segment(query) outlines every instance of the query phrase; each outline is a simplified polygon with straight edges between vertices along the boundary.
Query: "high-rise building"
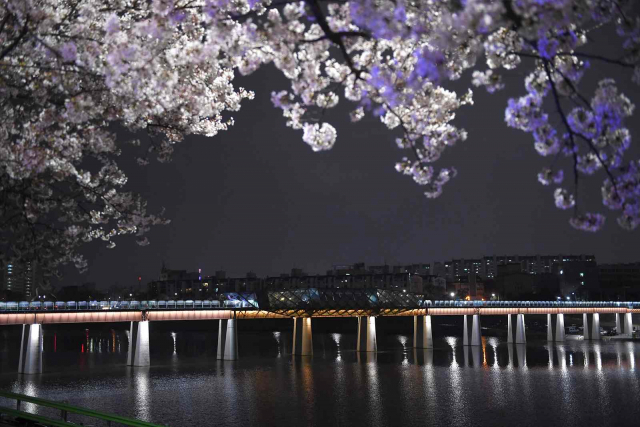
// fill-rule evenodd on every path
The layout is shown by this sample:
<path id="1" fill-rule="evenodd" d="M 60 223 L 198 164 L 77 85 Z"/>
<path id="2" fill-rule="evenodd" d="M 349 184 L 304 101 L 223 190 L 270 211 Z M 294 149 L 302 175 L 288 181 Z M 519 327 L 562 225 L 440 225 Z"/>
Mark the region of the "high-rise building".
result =
<path id="1" fill-rule="evenodd" d="M 36 261 L 17 262 L 8 261 L 2 267 L 2 271 L 0 274 L 0 289 L 10 292 L 15 295 L 28 300 L 34 295 L 37 287 L 42 284 L 43 277 L 40 269 Z"/>

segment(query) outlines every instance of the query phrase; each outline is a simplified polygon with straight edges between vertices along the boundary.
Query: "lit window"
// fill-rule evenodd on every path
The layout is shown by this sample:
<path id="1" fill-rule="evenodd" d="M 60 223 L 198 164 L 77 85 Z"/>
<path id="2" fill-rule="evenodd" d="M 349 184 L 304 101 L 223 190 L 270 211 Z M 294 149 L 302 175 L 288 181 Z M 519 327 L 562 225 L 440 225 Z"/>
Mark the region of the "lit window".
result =
<path id="1" fill-rule="evenodd" d="M 581 272 L 580 275 L 580 277 L 584 277 L 584 273 Z"/>

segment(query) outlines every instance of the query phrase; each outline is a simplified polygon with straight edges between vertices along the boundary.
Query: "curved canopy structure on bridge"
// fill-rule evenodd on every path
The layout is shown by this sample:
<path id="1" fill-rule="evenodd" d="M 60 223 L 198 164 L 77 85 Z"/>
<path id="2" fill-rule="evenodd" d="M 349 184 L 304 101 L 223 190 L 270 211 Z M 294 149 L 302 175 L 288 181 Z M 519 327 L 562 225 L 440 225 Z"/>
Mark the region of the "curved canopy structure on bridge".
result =
<path id="1" fill-rule="evenodd" d="M 294 317 L 356 315 L 368 315 L 378 312 L 384 312 L 388 315 L 395 314 L 406 311 L 424 308 L 431 303 L 424 295 L 410 293 L 400 290 L 370 289 L 325 289 L 309 288 L 307 289 L 291 289 L 267 291 L 258 294 L 258 302 L 261 309 Z"/>

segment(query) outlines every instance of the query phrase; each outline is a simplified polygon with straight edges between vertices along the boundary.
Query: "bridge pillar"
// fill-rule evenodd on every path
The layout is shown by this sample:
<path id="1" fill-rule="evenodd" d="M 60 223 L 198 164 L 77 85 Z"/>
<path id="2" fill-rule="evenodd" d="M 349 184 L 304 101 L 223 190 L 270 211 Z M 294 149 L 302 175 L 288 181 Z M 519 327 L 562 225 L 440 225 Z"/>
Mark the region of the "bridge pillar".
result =
<path id="1" fill-rule="evenodd" d="M 552 318 L 552 314 L 547 314 L 547 341 L 553 341 L 553 333 Z"/>
<path id="2" fill-rule="evenodd" d="M 414 330 L 413 347 L 422 349 L 427 348 L 433 348 L 433 340 L 431 324 L 431 315 L 426 315 L 424 316 L 414 316 Z"/>
<path id="3" fill-rule="evenodd" d="M 565 340 L 565 329 L 564 314 L 560 313 L 556 315 L 556 326 L 555 341 L 558 342 L 564 342 Z"/>
<path id="4" fill-rule="evenodd" d="M 518 314 L 517 317 L 516 335 L 516 339 L 515 340 L 516 344 L 525 344 L 526 342 L 525 324 L 524 319 L 524 314 Z"/>
<path id="5" fill-rule="evenodd" d="M 23 326 L 18 373 L 25 374 L 35 374 L 42 373 L 42 349 L 43 345 L 42 336 L 42 324 L 24 324 Z"/>
<path id="6" fill-rule="evenodd" d="M 615 319 L 616 335 L 618 335 L 622 334 L 622 327 L 620 319 L 620 313 L 615 313 Z"/>
<path id="7" fill-rule="evenodd" d="M 463 315 L 463 345 L 465 346 L 469 345 L 469 337 L 468 320 L 468 316 L 467 315 Z"/>
<path id="8" fill-rule="evenodd" d="M 220 319 L 219 322 L 218 345 L 217 350 L 217 359 L 222 360 L 237 360 L 238 358 L 237 321 L 236 319 Z"/>
<path id="9" fill-rule="evenodd" d="M 140 367 L 145 366 L 150 366 L 149 326 L 149 321 L 132 321 L 131 324 L 129 338 L 129 346 L 127 362 L 127 366 L 136 366 Z"/>
<path id="10" fill-rule="evenodd" d="M 509 314 L 507 315 L 508 325 L 508 331 L 507 342 L 509 343 L 513 343 L 514 339 L 513 338 L 512 316 L 513 315 Z"/>
<path id="11" fill-rule="evenodd" d="M 293 344 L 292 355 L 313 356 L 312 336 L 311 319 L 309 316 L 304 318 L 294 318 Z"/>
<path id="12" fill-rule="evenodd" d="M 600 340 L 601 337 L 600 332 L 600 328 L 599 313 L 595 313 L 593 314 L 592 323 L 592 331 L 591 329 L 592 336 L 592 340 Z"/>
<path id="13" fill-rule="evenodd" d="M 589 326 L 588 317 L 589 317 L 587 313 L 583 313 L 583 339 L 585 340 L 589 340 L 591 337 L 589 331 Z"/>
<path id="14" fill-rule="evenodd" d="M 377 352 L 377 345 L 375 321 L 375 316 L 360 316 L 358 319 L 358 331 L 357 352 Z"/>
<path id="15" fill-rule="evenodd" d="M 631 337 L 633 333 L 632 314 L 633 313 L 625 313 L 624 320 L 624 333 L 630 337 Z"/>
<path id="16" fill-rule="evenodd" d="M 473 314 L 473 319 L 471 335 L 471 345 L 474 346 L 478 346 L 482 345 L 481 338 L 481 333 L 480 320 L 479 315 L 475 314 L 474 316 Z"/>

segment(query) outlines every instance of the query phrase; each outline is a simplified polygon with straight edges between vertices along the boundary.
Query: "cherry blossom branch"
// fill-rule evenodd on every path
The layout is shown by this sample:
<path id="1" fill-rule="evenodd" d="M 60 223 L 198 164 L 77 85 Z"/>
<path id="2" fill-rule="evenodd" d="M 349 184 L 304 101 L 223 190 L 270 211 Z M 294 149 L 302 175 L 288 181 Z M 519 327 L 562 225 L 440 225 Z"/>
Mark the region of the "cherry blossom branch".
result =
<path id="1" fill-rule="evenodd" d="M 574 181 L 575 201 L 574 214 L 577 215 L 578 209 L 578 174 L 577 165 L 578 163 L 577 154 L 575 150 L 576 143 L 575 142 L 574 135 L 560 102 L 560 100 L 558 92 L 552 77 L 548 60 L 544 59 L 543 63 L 546 75 L 551 86 L 553 96 L 557 110 L 561 117 L 561 119 L 569 136 L 572 146 L 574 165 Z"/>
<path id="2" fill-rule="evenodd" d="M 355 75 L 358 79 L 363 71 L 356 69 L 348 52 L 343 40 L 341 33 L 334 32 L 330 27 L 320 6 L 316 0 L 304 0 L 309 7 L 318 24 L 325 34 L 326 38 L 338 46 L 346 63 Z"/>
<path id="3" fill-rule="evenodd" d="M 590 54 L 578 52 L 559 52 L 554 55 L 560 57 L 565 56 L 569 56 L 585 58 L 590 59 L 597 60 L 608 63 L 621 66 L 627 68 L 634 68 L 634 64 L 628 63 L 621 60 L 618 60 L 595 54 Z"/>

